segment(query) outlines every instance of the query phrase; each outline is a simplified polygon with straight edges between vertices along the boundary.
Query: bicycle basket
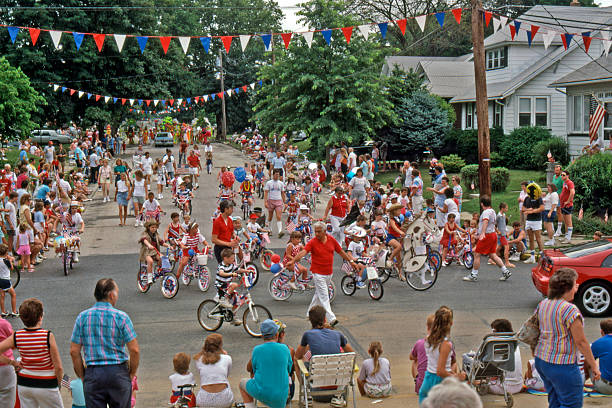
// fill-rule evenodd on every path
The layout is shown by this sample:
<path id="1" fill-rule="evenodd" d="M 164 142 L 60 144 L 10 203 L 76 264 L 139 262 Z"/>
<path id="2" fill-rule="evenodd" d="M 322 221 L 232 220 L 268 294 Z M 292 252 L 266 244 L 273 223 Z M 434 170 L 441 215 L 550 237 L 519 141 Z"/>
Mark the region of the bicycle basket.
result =
<path id="1" fill-rule="evenodd" d="M 173 269 L 172 268 L 172 267 L 168 256 L 164 255 L 162 256 L 161 257 L 161 265 L 162 269 L 167 270 Z"/>
<path id="2" fill-rule="evenodd" d="M 204 266 L 207 265 L 208 257 L 208 255 L 204 254 L 197 254 L 196 257 L 198 265 Z"/>

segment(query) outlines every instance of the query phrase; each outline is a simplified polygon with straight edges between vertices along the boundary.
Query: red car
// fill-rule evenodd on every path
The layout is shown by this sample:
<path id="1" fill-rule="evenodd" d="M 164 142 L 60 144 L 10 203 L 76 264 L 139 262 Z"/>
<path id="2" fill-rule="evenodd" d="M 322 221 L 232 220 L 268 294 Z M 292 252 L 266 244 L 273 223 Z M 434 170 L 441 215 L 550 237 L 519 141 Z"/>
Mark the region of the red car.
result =
<path id="1" fill-rule="evenodd" d="M 578 274 L 579 289 L 574 299 L 575 304 L 579 307 L 583 314 L 596 317 L 607 315 L 612 312 L 612 240 L 600 240 L 565 248 L 545 250 L 537 266 L 532 269 L 532 280 L 537 290 L 546 296 L 548 289 L 549 277 L 557 270 L 564 267 L 568 267 L 576 270 Z"/>

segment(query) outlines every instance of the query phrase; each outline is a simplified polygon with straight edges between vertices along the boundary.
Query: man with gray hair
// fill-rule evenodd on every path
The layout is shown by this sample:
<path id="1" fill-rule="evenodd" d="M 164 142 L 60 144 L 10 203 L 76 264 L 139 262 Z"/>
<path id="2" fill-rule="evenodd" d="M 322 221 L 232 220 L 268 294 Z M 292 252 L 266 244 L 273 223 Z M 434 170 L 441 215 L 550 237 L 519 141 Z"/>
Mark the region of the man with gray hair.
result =
<path id="1" fill-rule="evenodd" d="M 427 397 L 421 405 L 421 408 L 482 408 L 483 404 L 475 390 L 471 388 L 465 383 L 463 383 L 454 377 L 447 377 L 443 382 L 433 387 L 429 392 Z"/>

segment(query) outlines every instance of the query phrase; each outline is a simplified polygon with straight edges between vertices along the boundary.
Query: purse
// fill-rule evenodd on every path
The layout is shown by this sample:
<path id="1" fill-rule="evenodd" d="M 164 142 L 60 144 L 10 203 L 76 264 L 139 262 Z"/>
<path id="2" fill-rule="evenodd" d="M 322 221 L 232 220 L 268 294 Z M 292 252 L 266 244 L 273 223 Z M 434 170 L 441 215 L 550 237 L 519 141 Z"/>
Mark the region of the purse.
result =
<path id="1" fill-rule="evenodd" d="M 517 334 L 517 339 L 524 343 L 528 344 L 532 349 L 535 348 L 538 342 L 540 334 L 538 312 L 537 308 L 533 315 L 523 323 Z"/>

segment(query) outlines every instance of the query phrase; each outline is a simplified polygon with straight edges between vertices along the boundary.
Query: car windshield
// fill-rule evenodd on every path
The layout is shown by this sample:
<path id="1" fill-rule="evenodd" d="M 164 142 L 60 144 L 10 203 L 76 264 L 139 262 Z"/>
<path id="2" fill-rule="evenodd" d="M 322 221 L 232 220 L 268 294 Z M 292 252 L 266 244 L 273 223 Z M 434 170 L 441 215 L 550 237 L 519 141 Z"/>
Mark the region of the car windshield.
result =
<path id="1" fill-rule="evenodd" d="M 577 258 L 607 250 L 612 248 L 612 242 L 605 240 L 601 240 L 599 241 L 595 241 L 580 245 L 570 247 L 561 251 L 565 254 L 568 258 Z"/>

